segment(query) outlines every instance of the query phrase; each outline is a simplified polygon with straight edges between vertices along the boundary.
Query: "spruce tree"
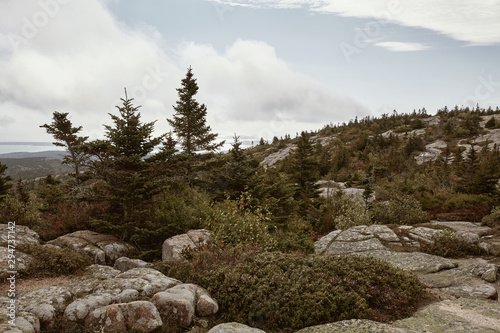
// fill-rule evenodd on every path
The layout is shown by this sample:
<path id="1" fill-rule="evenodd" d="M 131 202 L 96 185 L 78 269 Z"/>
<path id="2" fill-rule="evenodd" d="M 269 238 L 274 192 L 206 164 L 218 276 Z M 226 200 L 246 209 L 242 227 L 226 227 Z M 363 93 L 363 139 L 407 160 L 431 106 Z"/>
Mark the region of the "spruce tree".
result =
<path id="1" fill-rule="evenodd" d="M 136 106 L 132 105 L 133 99 L 129 99 L 125 89 L 125 99 L 121 99 L 124 105 L 120 106 L 116 106 L 120 115 L 109 114 L 115 126 L 105 125 L 106 136 L 111 147 L 115 159 L 121 161 L 120 166 L 125 169 L 138 171 L 141 167 L 143 160 L 148 154 L 152 153 L 154 148 L 162 142 L 163 136 L 153 138 L 154 125 L 156 121 L 147 123 L 141 123 L 141 114 L 139 111 L 140 106 Z"/>
<path id="2" fill-rule="evenodd" d="M 161 190 L 153 171 L 151 163 L 147 157 L 162 140 L 163 136 L 153 138 L 154 122 L 146 123 L 141 122 L 140 106 L 133 106 L 133 99 L 128 98 L 125 90 L 125 99 L 121 99 L 124 105 L 117 107 L 119 115 L 109 114 L 115 125 L 104 125 L 106 140 L 96 140 L 86 145 L 88 152 L 95 157 L 91 164 L 91 169 L 97 177 L 105 182 L 105 192 L 99 193 L 100 199 L 108 203 L 109 209 L 106 216 L 99 220 L 94 220 L 93 224 L 104 231 L 112 233 L 124 239 L 130 239 L 148 216 L 146 212 L 150 207 L 153 196 Z"/>
<path id="3" fill-rule="evenodd" d="M 11 178 L 12 177 L 6 176 L 4 175 L 6 170 L 7 170 L 7 166 L 3 164 L 0 161 L 0 203 L 4 199 L 12 185 L 10 184 Z"/>
<path id="4" fill-rule="evenodd" d="M 318 164 L 314 158 L 314 152 L 312 144 L 310 141 L 310 133 L 302 132 L 298 140 L 296 149 L 293 156 L 292 169 L 292 178 L 298 186 L 296 193 L 296 199 L 301 200 L 302 213 L 309 209 L 311 199 L 319 196 L 318 190 L 319 186 L 315 183 L 319 180 L 319 169 Z"/>
<path id="5" fill-rule="evenodd" d="M 222 146 L 224 142 L 218 143 L 214 143 L 215 139 L 217 138 L 218 134 L 211 133 L 211 128 L 206 123 L 207 108 L 205 104 L 199 104 L 194 97 L 197 93 L 199 88 L 192 72 L 192 68 L 189 67 L 185 78 L 181 81 L 182 87 L 177 89 L 179 99 L 174 107 L 175 113 L 172 119 L 166 119 L 172 127 L 174 132 L 180 141 L 180 144 L 186 154 L 192 155 L 198 151 L 214 151 Z"/>
<path id="6" fill-rule="evenodd" d="M 50 124 L 46 124 L 39 126 L 46 129 L 47 133 L 52 135 L 56 141 L 52 144 L 62 147 L 65 147 L 69 154 L 63 157 L 63 163 L 73 165 L 75 172 L 75 178 L 77 185 L 80 183 L 80 169 L 85 163 L 88 157 L 81 149 L 82 146 L 89 137 L 81 137 L 76 135 L 82 130 L 82 126 L 74 127 L 68 117 L 68 113 L 62 113 L 55 111 L 53 114 L 53 122 Z"/>

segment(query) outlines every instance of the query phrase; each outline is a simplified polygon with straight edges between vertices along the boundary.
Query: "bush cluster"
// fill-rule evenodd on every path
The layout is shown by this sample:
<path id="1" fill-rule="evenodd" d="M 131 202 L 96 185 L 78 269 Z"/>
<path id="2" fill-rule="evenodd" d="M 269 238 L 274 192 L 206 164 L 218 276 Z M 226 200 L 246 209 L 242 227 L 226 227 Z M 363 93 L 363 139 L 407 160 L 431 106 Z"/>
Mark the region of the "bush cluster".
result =
<path id="1" fill-rule="evenodd" d="M 364 318 L 381 321 L 388 321 L 407 316 L 414 310 L 422 292 L 422 287 L 416 277 L 374 259 L 349 256 L 316 257 L 276 252 L 263 252 L 256 248 L 247 246 L 234 248 L 208 247 L 192 252 L 189 261 L 166 262 L 157 264 L 156 268 L 168 276 L 203 286 L 213 293 L 221 308 L 218 320 L 222 322 L 237 321 L 272 332 L 288 332 L 310 326 L 354 318 Z"/>
<path id="2" fill-rule="evenodd" d="M 267 250 L 276 249 L 277 245 L 277 241 L 271 234 L 268 229 L 266 214 L 260 210 L 253 212 L 244 208 L 243 202 L 241 197 L 239 201 L 235 201 L 227 200 L 217 204 L 213 208 L 212 216 L 205 222 L 205 227 L 213 232 L 216 242 L 226 245 L 235 246 L 243 244 L 259 246 Z"/>
<path id="3" fill-rule="evenodd" d="M 463 257 L 471 255 L 479 255 L 483 254 L 483 250 L 478 246 L 470 243 L 456 236 L 454 232 L 449 230 L 444 230 L 437 233 L 433 244 L 424 244 L 421 249 L 424 252 L 435 255 L 443 257 L 456 258 Z"/>
<path id="4" fill-rule="evenodd" d="M 500 226 L 500 206 L 499 206 L 492 208 L 491 214 L 488 215 L 483 217 L 481 221 L 483 225 L 489 226 L 489 227 L 498 229 Z"/>
<path id="5" fill-rule="evenodd" d="M 86 267 L 92 264 L 91 260 L 86 256 L 80 254 L 73 250 L 65 248 L 65 249 L 53 247 L 49 247 L 37 245 L 24 245 L 18 247 L 18 250 L 32 256 L 33 260 L 30 266 L 26 269 L 19 272 L 21 276 L 32 277 L 53 277 L 63 275 L 77 274 L 82 272 Z"/>
<path id="6" fill-rule="evenodd" d="M 407 194 L 402 194 L 397 197 L 393 197 L 387 201 L 381 201 L 374 203 L 371 211 L 374 221 L 381 224 L 403 224 L 410 225 L 428 222 L 430 219 L 430 215 L 422 210 L 420 203 L 412 196 Z"/>

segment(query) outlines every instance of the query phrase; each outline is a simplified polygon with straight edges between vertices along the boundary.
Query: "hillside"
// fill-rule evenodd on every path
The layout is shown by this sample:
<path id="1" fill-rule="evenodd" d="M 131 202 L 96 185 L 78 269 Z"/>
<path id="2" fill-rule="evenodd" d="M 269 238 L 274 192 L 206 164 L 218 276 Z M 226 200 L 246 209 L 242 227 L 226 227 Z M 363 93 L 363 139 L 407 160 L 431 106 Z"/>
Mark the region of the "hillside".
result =
<path id="1" fill-rule="evenodd" d="M 0 162 L 8 166 L 6 174 L 14 179 L 29 179 L 48 176 L 46 175 L 58 175 L 71 172 L 71 167 L 61 164 L 61 159 L 58 159 L 46 157 L 35 157 L 13 158 L 0 156 Z M 57 153 L 61 155 L 61 152 Z M 20 152 L 15 154 L 21 154 Z M 9 155 L 13 154 L 4 154 Z"/>

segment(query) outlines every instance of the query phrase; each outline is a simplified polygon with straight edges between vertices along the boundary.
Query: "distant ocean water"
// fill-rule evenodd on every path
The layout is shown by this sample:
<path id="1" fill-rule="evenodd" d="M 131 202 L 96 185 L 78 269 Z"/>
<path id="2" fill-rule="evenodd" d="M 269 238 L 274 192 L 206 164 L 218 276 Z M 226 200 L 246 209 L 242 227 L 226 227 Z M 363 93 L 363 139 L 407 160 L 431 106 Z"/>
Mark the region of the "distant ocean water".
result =
<path id="1" fill-rule="evenodd" d="M 53 145 L 51 142 L 0 142 L 0 154 L 12 153 L 19 152 L 35 152 L 50 151 L 59 150 L 64 151 L 64 148 Z"/>
<path id="2" fill-rule="evenodd" d="M 0 142 L 0 155 L 3 154 L 24 152 L 33 153 L 48 151 L 66 151 L 63 147 L 56 146 L 49 142 Z M 241 140 L 242 144 L 241 148 L 247 148 L 259 143 L 257 139 L 253 140 L 245 139 L 246 140 Z M 233 139 L 227 140 L 221 150 L 225 152 L 231 149 L 231 143 L 233 143 Z"/>

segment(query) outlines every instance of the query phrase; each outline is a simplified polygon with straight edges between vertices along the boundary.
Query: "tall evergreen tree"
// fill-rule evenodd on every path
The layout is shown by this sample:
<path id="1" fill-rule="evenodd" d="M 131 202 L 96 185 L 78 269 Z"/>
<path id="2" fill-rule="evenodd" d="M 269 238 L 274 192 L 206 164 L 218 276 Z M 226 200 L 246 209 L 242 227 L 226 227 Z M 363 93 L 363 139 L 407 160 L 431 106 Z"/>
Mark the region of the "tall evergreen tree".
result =
<path id="1" fill-rule="evenodd" d="M 7 166 L 3 164 L 0 161 L 0 203 L 4 199 L 12 185 L 10 184 L 11 178 L 12 177 L 6 176 L 4 175 L 6 170 L 7 170 Z"/>
<path id="2" fill-rule="evenodd" d="M 46 124 L 39 126 L 46 129 L 47 133 L 52 135 L 56 141 L 52 144 L 62 147 L 65 147 L 69 154 L 69 155 L 64 156 L 63 163 L 73 165 L 75 172 L 76 183 L 80 184 L 80 168 L 84 165 L 88 158 L 88 157 L 81 149 L 82 146 L 89 137 L 81 137 L 76 134 L 82 130 L 82 126 L 74 127 L 68 117 L 68 113 L 62 113 L 55 111 L 53 114 L 53 122 L 50 124 Z"/>
<path id="3" fill-rule="evenodd" d="M 161 187 L 156 182 L 156 178 L 152 177 L 151 164 L 147 158 L 162 140 L 163 136 L 153 138 L 154 122 L 146 123 L 141 122 L 140 107 L 132 105 L 133 99 L 128 98 L 125 90 L 125 99 L 122 99 L 123 105 L 117 107 L 119 115 L 109 114 L 115 126 L 105 125 L 105 135 L 108 140 L 96 140 L 86 145 L 88 152 L 96 157 L 91 161 L 91 169 L 97 177 L 105 181 L 105 194 L 102 199 L 109 203 L 109 212 L 102 220 L 95 220 L 94 224 L 105 231 L 110 232 L 124 239 L 129 239 L 149 214 L 143 213 L 147 210 L 153 196 L 160 191 Z"/>
<path id="4" fill-rule="evenodd" d="M 314 152 L 312 144 L 310 141 L 310 133 L 302 132 L 298 140 L 296 149 L 293 156 L 292 169 L 292 179 L 298 186 L 296 194 L 296 198 L 302 201 L 302 212 L 306 212 L 310 205 L 310 199 L 319 196 L 318 190 L 319 186 L 315 183 L 319 180 L 319 169 L 317 161 L 314 158 Z"/>
<path id="5" fill-rule="evenodd" d="M 218 134 L 211 133 L 211 128 L 206 123 L 207 108 L 205 104 L 199 104 L 194 97 L 197 93 L 199 88 L 192 72 L 192 68 L 189 66 L 186 76 L 182 81 L 182 87 L 177 89 L 179 97 L 176 106 L 173 106 L 175 113 L 172 119 L 167 119 L 176 134 L 185 153 L 191 155 L 198 151 L 206 150 L 207 151 L 214 151 L 222 146 L 224 142 L 218 143 L 214 143 L 215 139 L 217 138 Z"/>
<path id="6" fill-rule="evenodd" d="M 163 136 L 153 138 L 154 125 L 156 121 L 147 123 L 141 123 L 141 113 L 137 110 L 141 107 L 132 105 L 133 99 L 129 99 L 125 89 L 125 99 L 121 99 L 124 105 L 116 107 L 119 111 L 119 115 L 109 114 L 115 126 L 105 125 L 105 134 L 112 149 L 115 159 L 123 162 L 121 166 L 126 169 L 136 170 L 142 164 L 144 158 L 153 151 L 153 149 L 161 143 Z"/>

